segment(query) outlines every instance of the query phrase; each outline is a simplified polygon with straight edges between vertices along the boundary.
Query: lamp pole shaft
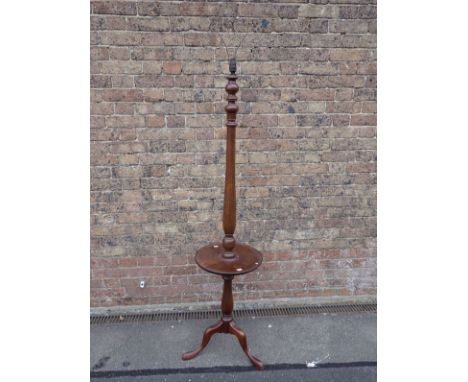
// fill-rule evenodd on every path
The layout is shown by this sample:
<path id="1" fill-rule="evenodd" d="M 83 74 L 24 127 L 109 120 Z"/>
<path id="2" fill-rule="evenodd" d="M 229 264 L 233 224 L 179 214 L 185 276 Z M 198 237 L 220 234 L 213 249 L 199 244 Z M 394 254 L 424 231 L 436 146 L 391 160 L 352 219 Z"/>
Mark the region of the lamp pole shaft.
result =
<path id="1" fill-rule="evenodd" d="M 225 88 L 227 95 L 227 105 L 225 106 L 227 135 L 226 138 L 226 163 L 225 182 L 224 197 L 223 220 L 223 228 L 225 235 L 223 242 L 223 246 L 225 250 L 224 257 L 229 258 L 234 257 L 232 250 L 235 245 L 235 240 L 233 236 L 235 231 L 236 223 L 236 201 L 235 178 L 235 161 L 236 139 L 236 128 L 237 124 L 236 119 L 238 109 L 236 93 L 238 92 L 239 88 L 236 82 L 238 77 L 235 74 L 236 68 L 231 59 L 230 66 L 231 75 L 227 76 L 228 82 Z"/>

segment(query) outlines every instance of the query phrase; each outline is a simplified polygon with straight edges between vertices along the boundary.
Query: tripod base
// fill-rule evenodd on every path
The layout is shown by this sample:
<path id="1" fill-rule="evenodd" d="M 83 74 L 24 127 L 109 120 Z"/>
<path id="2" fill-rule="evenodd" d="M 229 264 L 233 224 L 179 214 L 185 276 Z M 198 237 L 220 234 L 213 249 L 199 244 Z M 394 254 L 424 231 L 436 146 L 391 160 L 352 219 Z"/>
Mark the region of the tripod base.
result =
<path id="1" fill-rule="evenodd" d="M 208 344 L 212 336 L 217 333 L 233 334 L 238 340 L 243 350 L 254 366 L 259 370 L 264 368 L 263 363 L 251 354 L 248 347 L 246 335 L 241 329 L 237 327 L 232 317 L 233 307 L 232 281 L 234 276 L 250 272 L 258 268 L 262 261 L 262 254 L 250 246 L 237 243 L 231 250 L 234 256 L 226 259 L 223 255 L 226 251 L 221 243 L 206 246 L 197 251 L 195 258 L 196 262 L 202 269 L 215 274 L 221 275 L 224 281 L 223 291 L 221 305 L 222 317 L 216 324 L 209 327 L 204 332 L 201 345 L 196 349 L 190 352 L 183 354 L 182 360 L 190 360 L 197 356 Z"/>
<path id="2" fill-rule="evenodd" d="M 247 338 L 245 333 L 241 329 L 236 326 L 234 320 L 230 319 L 223 318 L 215 324 L 207 328 L 204 333 L 201 345 L 196 349 L 190 352 L 184 353 L 181 360 L 190 360 L 196 357 L 208 344 L 212 336 L 217 333 L 222 333 L 231 334 L 236 336 L 244 352 L 247 356 L 251 362 L 258 370 L 262 370 L 264 367 L 263 363 L 257 358 L 251 354 L 247 344 Z"/>

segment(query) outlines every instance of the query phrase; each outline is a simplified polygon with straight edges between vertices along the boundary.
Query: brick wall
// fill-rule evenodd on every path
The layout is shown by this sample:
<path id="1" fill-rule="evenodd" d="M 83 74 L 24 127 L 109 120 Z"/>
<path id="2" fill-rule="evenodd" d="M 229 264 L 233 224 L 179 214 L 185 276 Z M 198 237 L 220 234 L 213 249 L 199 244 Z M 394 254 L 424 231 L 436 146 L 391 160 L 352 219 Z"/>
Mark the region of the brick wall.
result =
<path id="1" fill-rule="evenodd" d="M 234 285 L 236 298 L 242 300 L 288 297 L 335 297 L 374 296 L 376 291 L 376 6 L 373 0 L 281 1 L 180 2 L 160 1 L 92 1 L 91 7 L 91 304 L 95 306 L 206 302 L 220 300 L 221 279 L 198 269 L 194 262 L 195 249 L 222 238 L 222 219 L 225 143 L 224 113 L 227 60 L 221 37 L 230 42 L 233 20 L 241 36 L 246 35 L 243 45 L 238 51 L 239 101 L 237 160 L 238 219 L 236 237 L 264 252 L 264 262 L 257 272 L 236 278 Z M 145 280 L 146 288 L 139 289 L 139 280 Z"/>

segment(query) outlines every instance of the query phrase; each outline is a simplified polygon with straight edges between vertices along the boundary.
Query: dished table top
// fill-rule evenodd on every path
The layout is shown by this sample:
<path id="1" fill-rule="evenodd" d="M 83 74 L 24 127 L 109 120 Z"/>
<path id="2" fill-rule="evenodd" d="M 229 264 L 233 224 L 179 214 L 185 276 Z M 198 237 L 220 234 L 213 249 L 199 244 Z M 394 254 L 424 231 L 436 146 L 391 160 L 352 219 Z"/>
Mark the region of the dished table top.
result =
<path id="1" fill-rule="evenodd" d="M 221 242 L 203 247 L 196 252 L 195 259 L 197 264 L 203 269 L 208 272 L 220 275 L 238 275 L 248 273 L 253 271 L 261 265 L 263 258 L 262 254 L 251 246 L 244 244 L 236 243 L 232 251 L 235 256 L 230 259 L 223 257 L 225 250 Z"/>

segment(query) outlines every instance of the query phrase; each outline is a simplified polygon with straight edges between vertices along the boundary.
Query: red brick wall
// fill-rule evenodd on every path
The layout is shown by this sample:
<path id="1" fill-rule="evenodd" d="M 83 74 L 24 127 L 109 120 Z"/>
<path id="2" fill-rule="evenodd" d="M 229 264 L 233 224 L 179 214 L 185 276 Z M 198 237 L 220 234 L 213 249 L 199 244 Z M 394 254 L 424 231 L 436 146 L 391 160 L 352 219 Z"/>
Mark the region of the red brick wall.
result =
<path id="1" fill-rule="evenodd" d="M 101 306 L 199 302 L 219 300 L 221 279 L 198 270 L 194 262 L 195 249 L 222 238 L 222 214 L 224 171 L 224 91 L 227 60 L 220 36 L 231 42 L 232 21 L 241 35 L 247 34 L 238 54 L 240 108 L 237 153 L 238 219 L 236 237 L 264 252 L 264 262 L 257 272 L 236 278 L 234 286 L 237 299 L 300 297 L 374 296 L 376 291 L 376 7 L 372 0 L 285 1 L 251 1 L 209 2 L 91 1 L 91 306 Z M 145 280 L 146 288 L 139 288 L 140 280 Z"/>

